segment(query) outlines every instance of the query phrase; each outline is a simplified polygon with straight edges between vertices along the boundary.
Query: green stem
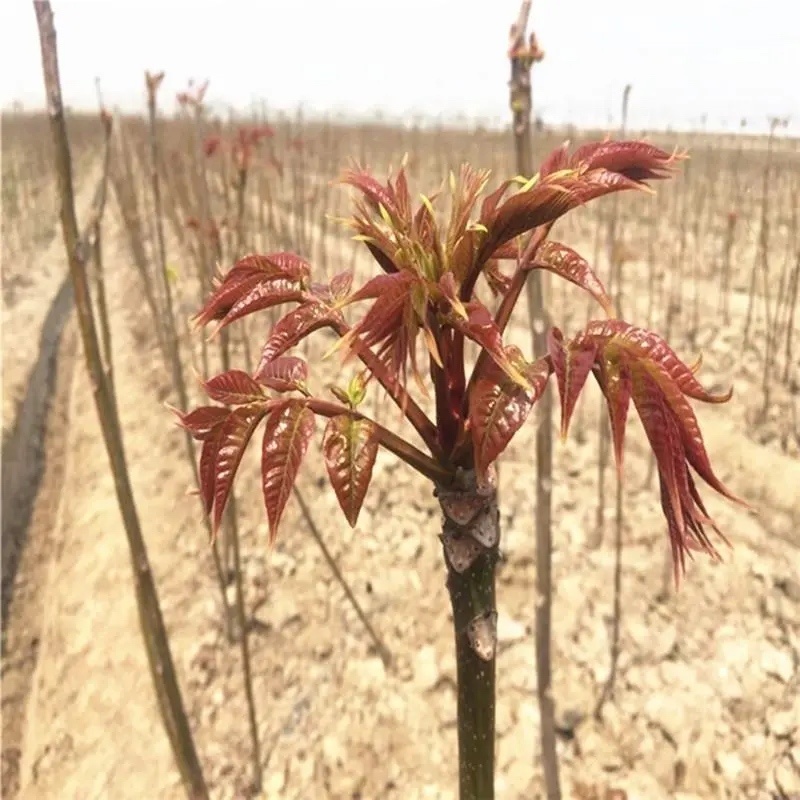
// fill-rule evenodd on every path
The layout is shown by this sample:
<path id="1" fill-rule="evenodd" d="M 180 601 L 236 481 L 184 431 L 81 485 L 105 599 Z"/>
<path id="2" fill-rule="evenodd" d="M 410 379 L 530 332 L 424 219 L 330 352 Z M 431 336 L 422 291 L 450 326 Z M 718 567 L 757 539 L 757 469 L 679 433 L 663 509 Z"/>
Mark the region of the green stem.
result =
<path id="1" fill-rule="evenodd" d="M 458 687 L 457 704 L 459 763 L 459 800 L 492 800 L 494 795 L 495 683 L 495 658 L 485 662 L 472 648 L 466 632 L 467 627 L 475 615 L 475 599 L 481 597 L 494 606 L 494 567 L 486 556 L 481 556 L 482 565 L 477 565 L 465 575 L 459 575 L 451 570 L 448 577 L 448 584 L 454 616 Z"/>

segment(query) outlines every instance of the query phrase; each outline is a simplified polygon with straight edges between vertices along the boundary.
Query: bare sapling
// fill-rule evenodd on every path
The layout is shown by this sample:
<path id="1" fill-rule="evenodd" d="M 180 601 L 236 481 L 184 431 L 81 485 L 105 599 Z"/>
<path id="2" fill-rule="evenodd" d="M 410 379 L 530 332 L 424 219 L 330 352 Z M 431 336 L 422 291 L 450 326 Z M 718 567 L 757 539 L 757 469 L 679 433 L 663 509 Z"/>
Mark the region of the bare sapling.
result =
<path id="1" fill-rule="evenodd" d="M 604 705 L 608 699 L 613 698 L 619 654 L 619 644 L 621 620 L 622 541 L 624 521 L 624 483 L 619 479 L 616 483 L 614 541 L 615 556 L 614 563 L 612 627 L 610 646 L 610 662 L 609 673 L 595 707 L 594 713 L 595 719 L 601 719 Z M 623 302 L 622 269 L 624 258 L 619 242 L 619 208 L 618 203 L 619 195 L 614 195 L 609 232 L 609 241 L 614 308 L 617 314 L 623 315 Z M 627 84 L 623 91 L 620 136 L 624 138 L 627 128 L 628 112 L 631 84 Z M 600 441 L 607 437 L 607 426 L 601 425 Z M 601 495 L 598 506 L 602 508 L 603 499 Z M 605 470 L 601 468 L 599 475 L 601 478 Z"/>
<path id="2" fill-rule="evenodd" d="M 101 105 L 100 113 L 104 134 L 102 175 L 94 198 L 92 216 L 87 227 L 88 244 L 91 249 L 92 274 L 94 283 L 98 323 L 100 330 L 100 354 L 104 371 L 112 400 L 116 407 L 116 396 L 114 378 L 110 323 L 108 312 L 103 261 L 102 236 L 102 223 L 106 202 L 111 149 L 112 117 Z"/>
<path id="3" fill-rule="evenodd" d="M 768 258 L 769 240 L 766 201 L 762 207 L 763 216 L 759 231 L 759 248 L 761 256 L 764 291 L 764 300 L 766 312 L 766 324 L 764 354 L 762 376 L 762 404 L 759 416 L 760 420 L 766 420 L 771 406 L 773 375 L 778 372 L 776 365 L 778 341 L 781 329 L 780 320 L 781 305 L 787 297 L 786 293 L 789 275 L 788 258 L 784 262 L 784 267 L 777 282 L 770 279 L 770 271 Z M 770 122 L 771 128 L 777 129 L 788 126 L 788 118 L 772 118 Z M 775 284 L 775 292 L 774 306 L 771 311 L 770 293 L 773 289 L 770 283 Z"/>
<path id="4" fill-rule="evenodd" d="M 742 338 L 742 352 L 746 351 L 750 343 L 751 326 L 753 322 L 755 302 L 759 294 L 757 284 L 759 274 L 761 275 L 766 329 L 771 327 L 770 291 L 769 278 L 770 271 L 769 260 L 769 242 L 770 238 L 769 207 L 770 180 L 772 172 L 773 156 L 776 130 L 783 125 L 783 120 L 777 117 L 769 117 L 769 133 L 762 177 L 762 185 L 757 246 L 753 264 L 748 292 L 748 304 Z"/>
<path id="5" fill-rule="evenodd" d="M 35 0 L 34 5 L 39 31 L 43 72 L 61 203 L 61 224 L 73 287 L 86 366 L 93 389 L 95 405 L 111 467 L 118 502 L 129 546 L 139 618 L 153 682 L 162 718 L 187 795 L 190 800 L 205 800 L 208 794 L 183 703 L 171 654 L 167 634 L 139 521 L 128 473 L 120 425 L 111 385 L 105 372 L 93 314 L 87 271 L 87 244 L 79 238 L 75 208 L 71 157 L 67 135 L 59 74 L 55 27 L 50 3 L 46 0 Z"/>
<path id="6" fill-rule="evenodd" d="M 163 322 L 155 290 L 158 281 L 151 274 L 151 264 L 145 245 L 145 239 L 136 191 L 136 182 L 129 143 L 125 134 L 124 125 L 118 124 L 115 133 L 116 148 L 110 175 L 111 186 L 124 226 L 133 265 L 137 272 L 154 327 L 154 332 L 160 354 L 166 367 L 169 368 L 169 360 L 166 343 L 166 335 L 162 326 Z"/>
<path id="7" fill-rule="evenodd" d="M 598 448 L 597 506 L 594 532 L 589 541 L 589 547 L 598 548 L 602 543 L 605 531 L 606 503 L 606 475 L 609 458 L 609 433 L 603 412 L 604 397 L 600 401 Z M 619 213 L 619 196 L 613 196 L 609 211 L 607 235 L 607 258 L 609 266 L 609 291 L 613 292 L 620 278 L 621 268 L 621 250 L 618 235 Z M 627 112 L 631 85 L 627 84 L 623 90 L 622 111 L 622 119 L 620 127 L 620 136 L 624 137 L 627 124 Z"/>
<path id="8" fill-rule="evenodd" d="M 148 114 L 148 138 L 150 187 L 153 204 L 153 229 L 155 233 L 154 259 L 157 291 L 153 293 L 156 298 L 158 326 L 163 332 L 166 357 L 173 389 L 177 396 L 179 408 L 185 410 L 189 407 L 189 396 L 181 358 L 180 340 L 172 293 L 172 283 L 167 257 L 160 169 L 160 147 L 158 131 L 158 108 L 157 101 L 158 91 L 164 77 L 164 72 L 155 73 L 145 72 Z M 229 640 L 233 639 L 233 612 L 227 600 L 225 579 L 217 547 L 213 547 L 211 551 L 217 582 L 220 589 L 224 625 Z M 184 438 L 186 454 L 196 487 L 199 489 L 199 475 L 195 465 L 196 454 L 193 441 L 188 433 Z M 207 536 L 211 535 L 210 522 L 204 518 Z"/>
<path id="9" fill-rule="evenodd" d="M 720 306 L 719 311 L 722 316 L 723 324 L 730 325 L 730 301 L 733 252 L 735 243 L 738 214 L 737 209 L 729 209 L 725 219 L 725 229 L 723 241 L 720 276 Z"/>
<path id="10" fill-rule="evenodd" d="M 557 800 L 561 797 L 556 740 L 555 703 L 552 691 L 552 659 L 551 646 L 552 606 L 552 390 L 546 386 L 538 404 L 539 417 L 536 430 L 536 507 L 535 511 L 536 577 L 535 593 L 537 701 L 540 713 L 540 739 L 543 769 L 548 800 Z M 510 96 L 517 171 L 523 177 L 533 175 L 531 124 L 532 101 L 531 88 L 532 65 L 544 58 L 533 31 L 526 43 L 526 37 L 531 0 L 523 0 L 517 20 L 511 29 L 509 55 L 511 63 Z M 534 270 L 527 281 L 527 299 L 533 352 L 545 352 L 550 319 L 545 307 L 542 270 Z"/>
<path id="11" fill-rule="evenodd" d="M 797 366 L 797 362 L 792 358 L 792 348 L 795 325 L 795 316 L 797 312 L 797 302 L 800 297 L 800 237 L 795 236 L 794 244 L 795 248 L 794 266 L 792 268 L 792 273 L 789 279 L 789 289 L 787 293 L 786 324 L 786 346 L 784 352 L 782 382 L 788 387 L 792 365 Z"/>

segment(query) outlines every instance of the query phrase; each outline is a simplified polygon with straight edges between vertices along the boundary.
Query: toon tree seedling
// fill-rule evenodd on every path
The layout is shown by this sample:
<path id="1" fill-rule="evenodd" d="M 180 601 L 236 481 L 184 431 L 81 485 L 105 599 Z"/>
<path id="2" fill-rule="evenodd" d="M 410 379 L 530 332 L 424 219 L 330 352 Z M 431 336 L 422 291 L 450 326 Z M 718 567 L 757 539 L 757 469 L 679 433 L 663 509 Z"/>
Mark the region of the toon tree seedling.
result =
<path id="1" fill-rule="evenodd" d="M 249 314 L 285 303 L 293 306 L 272 328 L 253 375 L 234 368 L 209 379 L 203 386 L 215 403 L 179 415 L 181 423 L 202 445 L 199 465 L 202 501 L 216 532 L 243 452 L 259 424 L 263 423 L 262 486 L 272 542 L 319 417 L 326 419 L 321 449 L 330 481 L 348 523 L 355 525 L 368 488 L 378 448 L 383 446 L 431 480 L 443 513 L 442 541 L 454 621 L 457 657 L 460 798 L 466 800 L 493 798 L 496 623 L 495 574 L 500 534 L 493 465 L 522 425 L 553 374 L 560 395 L 562 436 L 566 434 L 576 401 L 590 374 L 596 379 L 607 402 L 617 466 L 621 474 L 626 418 L 632 401 L 656 458 L 676 582 L 684 569 L 686 552 L 701 551 L 718 558 L 709 530 L 725 541 L 699 496 L 692 470 L 716 491 L 737 501 L 714 474 L 689 399 L 721 404 L 731 397 L 710 395 L 695 378 L 696 367 L 686 366 L 659 335 L 615 318 L 607 293 L 588 263 L 574 250 L 548 238 L 555 221 L 590 200 L 619 191 L 646 189 L 648 181 L 667 178 L 681 157 L 640 141 L 607 141 L 580 146 L 571 155 L 566 144 L 549 155 L 534 178 L 509 180 L 482 199 L 490 174 L 467 166 L 450 179 L 451 208 L 447 224 L 438 222 L 431 197 L 413 205 L 403 168 L 384 185 L 362 169 L 348 170 L 341 179 L 361 193 L 349 224 L 372 255 L 381 272 L 360 286 L 349 271 L 337 275 L 327 284 L 314 283 L 310 263 L 289 252 L 245 256 L 215 280 L 213 291 L 196 317 L 198 326 L 216 322 L 216 331 Z M 552 327 L 545 352 L 529 362 L 517 347 L 503 343 L 503 334 L 531 270 L 544 269 L 586 290 L 602 307 L 608 318 L 591 322 L 573 339 Z M 308 387 L 308 363 L 289 351 L 306 337 L 325 327 L 340 337 L 336 347 L 361 360 L 363 367 L 346 387 L 332 387 L 333 400 L 314 395 Z M 358 411 L 369 387 L 377 381 L 423 440 L 427 453 Z M 436 419 L 430 419 L 410 394 L 411 382 L 433 389 Z M 501 299 L 493 316 L 475 292 L 482 278 Z M 362 301 L 372 301 L 364 315 L 351 327 L 343 310 Z M 479 356 L 467 377 L 466 339 L 478 345 Z"/>

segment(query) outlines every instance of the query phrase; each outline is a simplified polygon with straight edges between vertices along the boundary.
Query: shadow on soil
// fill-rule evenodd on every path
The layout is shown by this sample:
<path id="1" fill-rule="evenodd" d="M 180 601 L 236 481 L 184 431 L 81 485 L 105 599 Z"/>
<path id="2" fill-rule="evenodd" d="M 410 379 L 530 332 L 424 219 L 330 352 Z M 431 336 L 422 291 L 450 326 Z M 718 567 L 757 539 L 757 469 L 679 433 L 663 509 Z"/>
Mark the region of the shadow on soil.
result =
<path id="1" fill-rule="evenodd" d="M 35 500 L 42 478 L 45 461 L 44 445 L 46 425 L 54 391 L 59 346 L 65 325 L 73 308 L 73 289 L 71 281 L 67 277 L 54 298 L 43 325 L 37 360 L 32 369 L 24 396 L 19 408 L 14 426 L 4 438 L 2 445 L 2 549 L 2 596 L 1 603 L 3 642 L 4 651 L 7 619 L 16 575 L 26 538 Z"/>

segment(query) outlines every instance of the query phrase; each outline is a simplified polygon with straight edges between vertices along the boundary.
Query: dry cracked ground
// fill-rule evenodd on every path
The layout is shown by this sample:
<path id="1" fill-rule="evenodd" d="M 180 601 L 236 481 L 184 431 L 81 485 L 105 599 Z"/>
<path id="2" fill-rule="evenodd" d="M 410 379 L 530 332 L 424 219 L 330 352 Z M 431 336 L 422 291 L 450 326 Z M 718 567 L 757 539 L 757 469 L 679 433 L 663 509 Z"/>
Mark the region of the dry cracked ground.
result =
<path id="1" fill-rule="evenodd" d="M 640 431 L 632 431 L 626 454 L 621 651 L 614 693 L 598 722 L 591 715 L 609 670 L 614 562 L 613 472 L 609 470 L 605 532 L 601 543 L 592 542 L 595 529 L 598 394 L 587 391 L 573 436 L 556 447 L 553 487 L 554 543 L 554 686 L 564 795 L 579 798 L 581 784 L 623 790 L 631 800 L 773 799 L 800 790 L 800 467 L 796 452 L 783 452 L 777 434 L 761 435 L 752 412 L 760 368 L 757 354 L 737 352 L 746 295 L 733 292 L 731 325 L 705 338 L 704 383 L 717 387 L 735 384 L 731 404 L 698 411 L 713 462 L 722 480 L 759 510 L 757 514 L 712 499 L 710 509 L 733 544 L 721 563 L 694 560 L 679 591 L 664 590 L 666 539 L 655 483 L 646 484 L 647 456 Z M 455 673 L 436 504 L 428 484 L 392 458 L 381 454 L 358 527 L 351 531 L 337 510 L 319 459 L 308 457 L 299 484 L 327 543 L 394 659 L 387 669 L 331 574 L 295 503 L 291 502 L 275 549 L 269 549 L 253 446 L 237 481 L 264 779 L 264 799 L 340 798 L 344 800 L 454 800 L 456 779 Z M 60 345 L 45 437 L 45 466 L 19 560 L 4 632 L 3 693 L 3 792 L 5 797 L 132 800 L 183 797 L 154 701 L 136 616 L 128 551 L 72 317 Z M 182 435 L 162 405 L 170 393 L 114 204 L 106 218 L 106 263 L 116 384 L 130 472 L 189 713 L 214 799 L 248 797 L 249 749 L 239 650 L 224 637 L 220 595 L 183 454 Z M 532 520 L 534 420 L 508 449 L 501 468 L 503 555 L 499 579 L 498 798 L 512 800 L 542 797 L 533 633 L 535 552 Z M 55 223 L 52 241 L 4 263 L 4 281 L 24 267 L 26 283 L 3 302 L 4 433 L 10 431 L 35 360 L 42 321 L 67 271 Z M 626 265 L 629 293 L 642 283 L 643 265 Z M 530 338 L 522 316 L 510 336 L 528 351 Z M 90 204 L 94 181 L 88 179 L 78 198 L 80 211 Z M 336 367 L 327 363 L 317 375 L 320 387 Z"/>

